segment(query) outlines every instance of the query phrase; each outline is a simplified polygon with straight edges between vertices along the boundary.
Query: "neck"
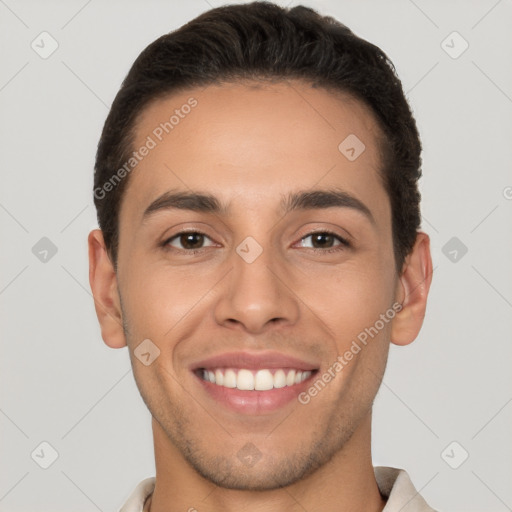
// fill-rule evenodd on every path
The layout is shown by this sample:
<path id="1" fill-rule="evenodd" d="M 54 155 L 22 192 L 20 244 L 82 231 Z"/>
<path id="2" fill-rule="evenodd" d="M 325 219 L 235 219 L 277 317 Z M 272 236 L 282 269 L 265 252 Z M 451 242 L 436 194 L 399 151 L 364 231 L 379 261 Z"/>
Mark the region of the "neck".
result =
<path id="1" fill-rule="evenodd" d="M 253 491 L 226 489 L 218 486 L 205 479 L 192 468 L 168 438 L 158 423 L 153 418 L 153 428 L 156 470 L 156 485 L 146 509 L 151 512 L 197 511 L 206 509 L 212 512 L 234 512 L 242 509 L 246 511 L 301 512 L 331 512 L 343 510 L 374 512 L 381 512 L 386 502 L 380 494 L 375 478 L 371 457 L 371 412 L 360 424 L 350 439 L 332 459 L 309 476 L 286 487 L 268 491 Z"/>

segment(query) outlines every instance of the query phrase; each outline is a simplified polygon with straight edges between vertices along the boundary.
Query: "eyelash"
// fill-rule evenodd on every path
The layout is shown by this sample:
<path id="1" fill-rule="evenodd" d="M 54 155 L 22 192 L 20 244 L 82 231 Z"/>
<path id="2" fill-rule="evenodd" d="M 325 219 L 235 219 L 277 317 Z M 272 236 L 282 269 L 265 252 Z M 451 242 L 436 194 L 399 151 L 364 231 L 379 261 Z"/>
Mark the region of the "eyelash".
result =
<path id="1" fill-rule="evenodd" d="M 323 249 L 319 248 L 308 248 L 316 252 L 324 253 L 336 253 L 340 251 L 351 247 L 351 245 L 348 241 L 332 231 L 326 230 L 320 230 L 318 231 L 314 231 L 309 233 L 300 239 L 301 242 L 305 239 L 318 234 L 322 234 L 332 236 L 340 242 L 340 245 L 332 248 Z M 195 234 L 204 236 L 210 238 L 205 233 L 195 230 L 183 231 L 177 233 L 163 242 L 161 245 L 164 250 L 169 251 L 176 251 L 184 253 L 188 255 L 194 255 L 203 252 L 207 248 L 195 249 L 177 249 L 169 245 L 170 242 L 178 238 L 182 235 L 189 234 Z"/>

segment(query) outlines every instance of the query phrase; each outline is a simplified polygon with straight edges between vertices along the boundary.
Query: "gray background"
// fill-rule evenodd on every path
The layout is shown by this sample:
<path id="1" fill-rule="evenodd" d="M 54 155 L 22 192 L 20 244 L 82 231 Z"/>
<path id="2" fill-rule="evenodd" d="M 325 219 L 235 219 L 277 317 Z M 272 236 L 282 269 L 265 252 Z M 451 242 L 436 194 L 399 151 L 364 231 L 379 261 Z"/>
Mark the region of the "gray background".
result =
<path id="1" fill-rule="evenodd" d="M 221 0 L 165 1 L 28 1 L 0 0 L 0 125 L 2 186 L 0 190 L 0 219 L 2 235 L 0 290 L 1 321 L 0 402 L 1 455 L 0 460 L 0 511 L 116 511 L 140 479 L 155 474 L 150 419 L 133 380 L 127 349 L 108 349 L 101 338 L 88 283 L 87 233 L 97 226 L 92 199 L 92 174 L 96 145 L 110 104 L 136 55 L 155 38 L 178 27 L 205 10 L 222 4 Z M 435 271 L 424 328 L 412 346 L 392 347 L 387 372 L 375 406 L 373 451 L 375 464 L 407 468 L 416 486 L 434 508 L 449 511 L 512 511 L 511 373 L 512 253 L 512 58 L 512 1 L 318 1 L 302 2 L 339 19 L 359 35 L 379 45 L 394 61 L 416 116 L 424 146 L 423 227 L 431 237 Z M 30 45 L 46 30 L 60 45 L 53 54 L 44 60 Z M 58 248 L 44 257 L 38 243 L 45 236 Z M 39 465 L 51 462 L 51 450 L 41 443 L 45 440 L 59 455 L 46 470 Z M 453 31 L 457 31 L 470 47 L 455 59 L 465 43 Z M 280 1 L 283 6 L 301 2 Z"/>

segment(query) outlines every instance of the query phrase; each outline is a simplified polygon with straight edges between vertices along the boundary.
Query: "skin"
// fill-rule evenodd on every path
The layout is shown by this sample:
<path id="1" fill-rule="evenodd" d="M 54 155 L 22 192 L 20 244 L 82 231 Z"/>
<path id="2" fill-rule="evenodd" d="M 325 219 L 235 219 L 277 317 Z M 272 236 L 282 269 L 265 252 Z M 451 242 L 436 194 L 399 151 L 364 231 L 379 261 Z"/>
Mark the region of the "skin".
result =
<path id="1" fill-rule="evenodd" d="M 371 408 L 385 369 L 389 344 L 406 345 L 416 338 L 423 322 L 432 270 L 428 236 L 420 231 L 400 275 L 396 273 L 392 242 L 390 204 L 380 176 L 379 130 L 370 111 L 357 100 L 298 82 L 268 84 L 240 83 L 191 89 L 150 104 L 138 120 L 134 147 L 139 147 L 161 122 L 193 96 L 199 103 L 138 165 L 132 173 L 121 205 L 118 269 L 115 273 L 99 229 L 89 234 L 90 280 L 103 339 L 110 348 L 129 347 L 135 380 L 152 415 L 156 468 L 156 487 L 149 504 L 152 512 L 195 510 L 222 511 L 296 511 L 381 510 L 386 505 L 378 490 L 371 461 Z M 306 406 L 294 401 L 273 413 L 241 415 L 221 406 L 206 394 L 188 367 L 199 359 L 229 351 L 276 351 L 318 363 L 319 376 L 347 351 L 358 334 L 374 324 L 396 301 L 404 307 Z M 349 207 L 293 211 L 283 216 L 278 207 L 282 196 L 292 191 L 318 189 L 342 189 L 366 204 L 374 220 Z M 156 212 L 143 222 L 143 212 L 160 194 L 172 189 L 214 194 L 231 209 L 226 215 L 172 209 Z M 160 245 L 186 227 L 205 234 L 202 252 L 191 254 L 186 239 L 175 238 L 167 251 Z M 134 349 L 147 337 L 160 349 L 160 356 L 147 367 L 134 356 Z M 352 163 L 337 148 L 349 134 L 355 134 L 367 147 Z M 264 249 L 261 255 L 250 265 L 234 250 L 249 235 Z M 261 457 L 251 468 L 243 464 L 236 454 L 248 443 L 255 445 Z M 317 240 L 310 232 L 330 230 L 352 243 L 348 248 L 335 239 Z"/>

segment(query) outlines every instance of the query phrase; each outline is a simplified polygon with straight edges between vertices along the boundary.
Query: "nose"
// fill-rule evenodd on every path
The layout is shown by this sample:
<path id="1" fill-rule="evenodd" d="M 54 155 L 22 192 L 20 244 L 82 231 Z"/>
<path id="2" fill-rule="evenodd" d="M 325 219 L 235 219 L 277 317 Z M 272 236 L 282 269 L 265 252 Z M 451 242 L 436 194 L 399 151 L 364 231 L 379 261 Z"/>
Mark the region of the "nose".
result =
<path id="1" fill-rule="evenodd" d="M 262 333 L 279 325 L 283 326 L 295 324 L 299 317 L 299 308 L 298 297 L 294 294 L 291 273 L 284 262 L 274 255 L 271 249 L 263 249 L 260 255 L 253 261 L 249 258 L 244 258 L 237 252 L 233 250 L 232 261 L 232 269 L 223 281 L 215 308 L 215 318 L 218 324 L 226 327 L 242 329 L 248 333 L 255 334 Z"/>

